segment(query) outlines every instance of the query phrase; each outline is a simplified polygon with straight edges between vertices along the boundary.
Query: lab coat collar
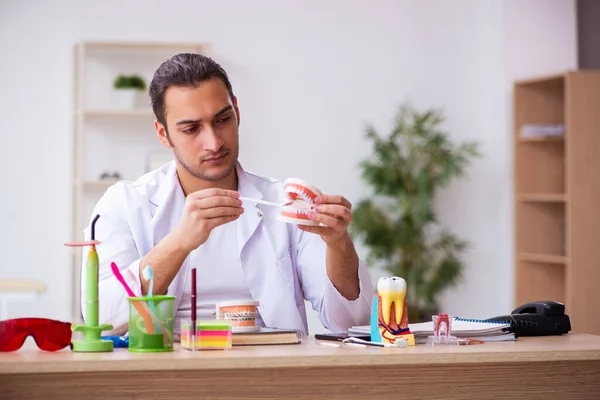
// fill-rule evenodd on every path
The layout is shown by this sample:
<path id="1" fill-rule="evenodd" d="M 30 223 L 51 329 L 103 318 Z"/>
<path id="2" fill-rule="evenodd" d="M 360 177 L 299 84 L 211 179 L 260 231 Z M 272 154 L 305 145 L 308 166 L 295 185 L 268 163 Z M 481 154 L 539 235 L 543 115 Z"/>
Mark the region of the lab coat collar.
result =
<path id="1" fill-rule="evenodd" d="M 158 207 L 168 201 L 170 197 L 177 196 L 185 197 L 178 178 L 175 161 L 172 161 L 162 166 L 162 167 L 154 173 L 164 175 L 164 179 L 154 179 L 154 184 L 159 185 L 155 193 L 148 199 L 153 206 L 151 213 L 154 218 L 158 208 Z"/>
<path id="2" fill-rule="evenodd" d="M 258 199 L 262 199 L 263 195 L 261 191 L 255 186 L 249 177 L 246 171 L 245 172 L 241 165 L 239 161 L 236 164 L 236 171 L 238 179 L 238 189 L 241 195 L 246 197 Z"/>
<path id="3" fill-rule="evenodd" d="M 175 161 L 170 161 L 155 173 L 163 174 L 165 175 L 165 179 L 153 196 L 150 197 L 150 201 L 154 208 L 152 211 L 152 216 L 156 212 L 156 208 L 168 201 L 170 197 L 177 196 L 181 196 L 185 197 L 178 178 Z M 255 186 L 244 170 L 239 161 L 238 160 L 235 167 L 238 179 L 238 191 L 244 196 L 257 199 L 262 199 L 264 194 Z"/>
<path id="4" fill-rule="evenodd" d="M 245 246 L 258 227 L 262 219 L 262 212 L 255 204 L 243 202 L 244 212 L 238 220 L 238 250 L 241 257 Z M 236 165 L 236 169 L 238 180 L 238 189 L 241 196 L 257 199 L 262 199 L 263 195 L 261 191 L 257 188 L 244 170 L 239 162 Z"/>

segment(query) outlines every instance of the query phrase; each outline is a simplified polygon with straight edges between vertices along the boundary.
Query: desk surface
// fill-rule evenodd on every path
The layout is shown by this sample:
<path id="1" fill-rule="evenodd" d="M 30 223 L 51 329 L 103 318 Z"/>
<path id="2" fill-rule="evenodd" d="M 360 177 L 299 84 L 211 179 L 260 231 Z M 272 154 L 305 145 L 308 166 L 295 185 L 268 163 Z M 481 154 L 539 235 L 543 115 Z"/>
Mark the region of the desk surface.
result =
<path id="1" fill-rule="evenodd" d="M 106 391 L 106 379 L 110 379 L 116 387 L 120 378 L 124 381 L 119 393 L 135 392 L 134 382 L 142 376 L 156 385 L 173 385 L 184 390 L 192 390 L 195 386 L 184 387 L 177 379 L 193 378 L 188 385 L 200 385 L 200 379 L 206 378 L 203 389 L 212 382 L 220 388 L 211 394 L 231 394 L 220 398 L 235 398 L 235 383 L 225 390 L 222 385 L 235 376 L 264 390 L 272 385 L 277 386 L 277 395 L 295 399 L 293 390 L 307 390 L 334 398 L 335 391 L 327 391 L 328 385 L 334 385 L 340 393 L 340 399 L 371 392 L 361 392 L 356 386 L 362 382 L 368 386 L 382 388 L 381 384 L 373 384 L 377 376 L 391 375 L 413 382 L 420 382 L 419 390 L 434 394 L 436 377 L 444 377 L 443 385 L 448 391 L 448 376 L 460 376 L 461 384 L 468 385 L 469 379 L 474 379 L 473 384 L 488 386 L 488 390 L 509 385 L 510 379 L 528 382 L 529 390 L 535 390 L 537 381 L 544 388 L 544 394 L 554 393 L 547 387 L 555 385 L 556 390 L 569 390 L 570 399 L 587 398 L 588 393 L 600 396 L 600 336 L 584 335 L 568 335 L 560 337 L 520 338 L 516 341 L 460 346 L 435 346 L 419 345 L 407 348 L 376 348 L 334 347 L 318 345 L 311 337 L 298 345 L 238 347 L 228 351 L 205 351 L 193 352 L 177 349 L 169 353 L 132 353 L 122 348 L 109 353 L 74 353 L 69 350 L 51 353 L 36 350 L 33 343 L 17 352 L 0 354 L 0 382 L 13 384 L 14 393 L 22 393 L 40 384 L 39 391 L 30 393 L 31 398 L 47 396 L 48 386 L 67 390 L 68 380 L 72 381 L 75 394 L 84 379 L 89 379 L 88 394 L 90 385 Z M 345 385 L 355 385 L 351 393 L 342 389 Z M 248 392 L 249 387 L 245 384 L 238 389 Z M 114 396 L 115 392 L 104 392 L 104 396 Z M 419 393 L 413 392 L 411 399 L 419 398 Z M 306 388 L 306 379 L 315 387 Z M 534 392 L 530 392 L 528 398 L 536 398 Z M 517 387 L 516 391 L 523 395 L 522 389 Z M 31 374 L 37 375 L 37 379 L 31 379 Z M 258 383 L 263 378 L 269 382 Z M 286 382 L 283 387 L 279 379 Z"/>
<path id="2" fill-rule="evenodd" d="M 203 351 L 191 352 L 177 348 L 173 353 L 134 353 L 124 349 L 117 349 L 109 353 L 74 353 L 68 349 L 57 352 L 41 352 L 31 343 L 19 351 L 10 353 L 0 353 L 0 374 L 36 373 L 111 372 L 134 370 L 140 371 L 163 370 L 202 370 L 207 369 L 320 367 L 377 365 L 382 366 L 402 365 L 479 363 L 492 361 L 496 363 L 511 362 L 569 361 L 600 360 L 600 336 L 584 335 L 571 335 L 562 337 L 520 338 L 516 341 L 460 346 L 435 346 L 419 345 L 406 348 L 361 348 L 345 346 L 339 348 L 319 345 L 310 337 L 301 344 L 291 345 L 235 347 L 227 351 Z"/>

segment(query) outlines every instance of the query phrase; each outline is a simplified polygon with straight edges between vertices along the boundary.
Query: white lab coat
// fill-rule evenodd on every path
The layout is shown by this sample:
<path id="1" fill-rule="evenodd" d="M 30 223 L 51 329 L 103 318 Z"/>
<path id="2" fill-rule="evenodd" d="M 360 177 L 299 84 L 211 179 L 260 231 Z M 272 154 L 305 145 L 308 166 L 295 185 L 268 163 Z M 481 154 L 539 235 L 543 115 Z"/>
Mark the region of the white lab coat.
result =
<path id="1" fill-rule="evenodd" d="M 321 323 L 333 332 L 345 331 L 351 326 L 368 324 L 374 291 L 369 275 L 362 261 L 359 266 L 360 296 L 352 301 L 345 299 L 332 284 L 326 272 L 326 247 L 320 236 L 299 230 L 297 226 L 276 220 L 277 208 L 245 203 L 244 212 L 238 220 L 238 249 L 231 249 L 239 254 L 246 281 L 253 298 L 260 301 L 259 312 L 266 326 L 296 329 L 308 334 L 304 299 L 308 300 L 318 313 Z M 139 271 L 139 262 L 161 239 L 175 228 L 181 216 L 185 198 L 178 180 L 174 160 L 157 170 L 144 175 L 134 182 L 122 181 L 110 187 L 98 202 L 91 216 L 100 215 L 95 227 L 95 237 L 102 242 L 97 247 L 99 262 L 99 321 L 113 325 L 113 330 L 103 334 L 124 334 L 128 329 L 128 304 L 125 290 L 113 275 L 109 264 L 115 261 L 128 284 L 137 296 L 141 293 Z M 282 201 L 283 183 L 244 171 L 238 162 L 237 167 L 239 189 L 244 196 L 275 201 Z M 168 289 L 168 294 L 176 297 L 174 310 L 178 309 L 187 280 L 190 265 L 188 256 Z M 86 272 L 86 253 L 85 249 L 82 265 L 82 291 L 81 304 L 85 318 L 86 300 L 85 286 Z M 85 238 L 90 238 L 90 226 L 84 230 Z"/>

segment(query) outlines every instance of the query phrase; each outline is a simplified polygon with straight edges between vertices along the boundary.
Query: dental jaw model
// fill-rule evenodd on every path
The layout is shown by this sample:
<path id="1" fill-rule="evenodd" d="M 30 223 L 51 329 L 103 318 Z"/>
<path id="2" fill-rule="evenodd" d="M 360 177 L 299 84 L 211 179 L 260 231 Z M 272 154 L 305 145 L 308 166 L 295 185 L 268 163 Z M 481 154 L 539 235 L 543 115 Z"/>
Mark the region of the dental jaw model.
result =
<path id="1" fill-rule="evenodd" d="M 291 178 L 284 181 L 284 188 L 286 199 L 293 203 L 283 206 L 278 217 L 279 221 L 302 225 L 319 225 L 319 223 L 311 220 L 308 217 L 309 212 L 315 207 L 315 197 L 322 195 L 322 192 L 314 186 L 300 179 Z"/>
<path id="2" fill-rule="evenodd" d="M 404 340 L 411 346 L 415 345 L 414 335 L 410 331 L 408 322 L 408 318 L 406 296 L 406 281 L 399 277 L 383 277 L 379 279 L 377 287 L 378 294 L 374 298 L 372 308 L 370 330 L 372 342 L 396 344 L 397 341 Z"/>

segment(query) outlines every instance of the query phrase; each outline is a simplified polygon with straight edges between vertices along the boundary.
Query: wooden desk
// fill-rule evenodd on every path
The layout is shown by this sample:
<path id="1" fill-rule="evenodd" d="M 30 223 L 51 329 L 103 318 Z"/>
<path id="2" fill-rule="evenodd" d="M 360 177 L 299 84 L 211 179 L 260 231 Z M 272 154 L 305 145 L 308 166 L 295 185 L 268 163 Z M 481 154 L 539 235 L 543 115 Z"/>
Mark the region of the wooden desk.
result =
<path id="1" fill-rule="evenodd" d="M 490 343 L 460 347 L 419 345 L 411 348 L 336 348 L 317 345 L 311 337 L 299 345 L 234 348 L 230 351 L 191 352 L 179 349 L 171 353 L 130 353 L 125 349 L 118 349 L 111 353 L 83 354 L 68 350 L 55 353 L 46 353 L 28 347 L 13 353 L 0 353 L 0 398 L 5 399 L 138 399 L 180 399 L 184 398 L 237 399 L 257 398 L 300 399 L 452 399 L 549 399 L 553 398 L 584 399 L 600 399 L 600 336 L 570 335 L 561 337 L 520 338 L 517 342 Z"/>

